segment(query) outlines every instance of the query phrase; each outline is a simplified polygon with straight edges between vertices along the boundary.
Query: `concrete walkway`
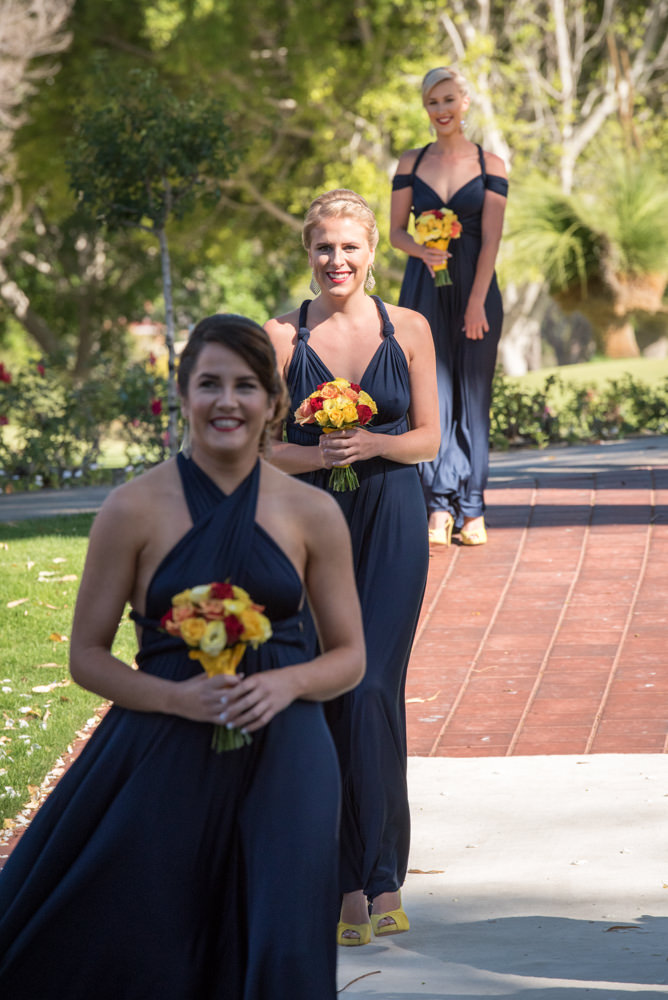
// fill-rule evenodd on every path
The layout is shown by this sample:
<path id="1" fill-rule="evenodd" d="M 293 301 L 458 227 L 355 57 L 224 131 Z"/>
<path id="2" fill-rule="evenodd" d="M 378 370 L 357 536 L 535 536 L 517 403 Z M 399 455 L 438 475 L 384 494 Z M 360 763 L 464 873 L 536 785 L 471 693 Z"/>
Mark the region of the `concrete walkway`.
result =
<path id="1" fill-rule="evenodd" d="M 340 995 L 395 1000 L 479 1000 L 490 997 L 520 1000 L 621 1000 L 631 995 L 648 1000 L 668 994 L 668 438 L 639 438 L 601 445 L 493 455 L 488 495 L 489 544 L 478 548 L 433 549 L 427 592 L 410 667 L 407 694 L 409 782 L 413 827 L 410 869 L 402 897 L 412 924 L 411 933 L 339 951 Z M 97 507 L 101 495 L 84 490 L 0 498 L 0 521 Z"/>

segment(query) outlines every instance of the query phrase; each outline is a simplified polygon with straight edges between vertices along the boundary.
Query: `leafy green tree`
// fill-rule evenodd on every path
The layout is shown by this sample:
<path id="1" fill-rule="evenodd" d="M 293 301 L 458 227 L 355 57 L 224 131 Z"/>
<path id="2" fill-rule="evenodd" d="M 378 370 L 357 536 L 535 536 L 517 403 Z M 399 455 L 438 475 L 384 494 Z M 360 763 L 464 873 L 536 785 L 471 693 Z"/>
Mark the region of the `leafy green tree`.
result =
<path id="1" fill-rule="evenodd" d="M 627 357 L 639 353 L 633 326 L 634 313 L 655 314 L 663 309 L 662 302 L 668 276 L 668 187 L 665 176 L 652 162 L 634 156 L 609 163 L 605 175 L 585 191 L 569 194 L 545 178 L 534 177 L 519 191 L 509 238 L 516 264 L 528 272 L 537 271 L 545 277 L 560 302 L 568 309 L 577 308 L 589 318 L 597 335 L 599 349 L 611 357 Z"/>
<path id="2" fill-rule="evenodd" d="M 72 187 L 77 195 L 80 209 L 112 231 L 130 226 L 156 236 L 160 250 L 168 355 L 168 402 L 170 446 L 173 454 L 177 448 L 177 399 L 175 375 L 174 324 L 171 269 L 167 225 L 171 217 L 180 220 L 194 208 L 199 198 L 214 205 L 221 191 L 216 183 L 230 173 L 235 161 L 221 100 L 177 97 L 151 70 L 134 70 L 123 80 L 111 83 L 97 100 L 79 106 L 68 159 Z"/>

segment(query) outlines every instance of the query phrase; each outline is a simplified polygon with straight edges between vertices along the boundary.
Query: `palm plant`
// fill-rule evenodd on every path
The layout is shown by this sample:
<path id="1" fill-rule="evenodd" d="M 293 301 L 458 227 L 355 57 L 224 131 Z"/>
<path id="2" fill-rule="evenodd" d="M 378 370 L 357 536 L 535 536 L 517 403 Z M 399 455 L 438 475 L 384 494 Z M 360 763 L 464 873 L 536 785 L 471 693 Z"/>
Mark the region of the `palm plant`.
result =
<path id="1" fill-rule="evenodd" d="M 589 189 L 567 194 L 549 179 L 534 177 L 515 192 L 509 217 L 508 245 L 514 273 L 543 278 L 561 305 L 568 310 L 579 309 L 592 324 L 599 349 L 608 356 L 621 357 L 639 354 L 633 323 L 634 314 L 643 312 L 653 314 L 665 310 L 662 302 L 668 278 L 668 182 L 649 161 L 638 159 L 610 164 L 594 178 Z"/>

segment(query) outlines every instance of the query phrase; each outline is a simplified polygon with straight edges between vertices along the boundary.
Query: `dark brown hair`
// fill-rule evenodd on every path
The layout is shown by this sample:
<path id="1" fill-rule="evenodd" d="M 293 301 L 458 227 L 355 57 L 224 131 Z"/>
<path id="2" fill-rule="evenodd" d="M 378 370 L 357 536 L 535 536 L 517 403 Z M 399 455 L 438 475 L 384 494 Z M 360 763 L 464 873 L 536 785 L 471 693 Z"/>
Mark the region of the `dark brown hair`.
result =
<path id="1" fill-rule="evenodd" d="M 277 369 L 276 357 L 272 343 L 263 328 L 254 321 L 242 315 L 219 313 L 200 320 L 192 331 L 180 357 L 177 376 L 179 390 L 183 398 L 187 398 L 189 381 L 202 349 L 208 344 L 218 344 L 232 351 L 244 360 L 257 377 L 270 398 L 275 401 L 275 415 L 268 430 L 275 432 L 288 410 L 289 400 L 285 384 Z"/>

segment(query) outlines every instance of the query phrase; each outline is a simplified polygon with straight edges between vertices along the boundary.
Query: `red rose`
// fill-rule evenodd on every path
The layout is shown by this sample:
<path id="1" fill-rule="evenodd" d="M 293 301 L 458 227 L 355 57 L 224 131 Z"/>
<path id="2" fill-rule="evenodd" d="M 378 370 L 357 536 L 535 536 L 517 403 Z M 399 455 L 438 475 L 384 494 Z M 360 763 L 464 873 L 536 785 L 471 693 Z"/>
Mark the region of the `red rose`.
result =
<path id="1" fill-rule="evenodd" d="M 11 374 L 5 369 L 4 363 L 0 362 L 0 381 L 7 383 L 11 382 L 12 378 Z"/>
<path id="2" fill-rule="evenodd" d="M 166 614 L 164 614 L 160 620 L 160 624 L 161 628 L 165 629 L 167 627 L 167 623 L 173 620 L 172 608 Z"/>
<path id="3" fill-rule="evenodd" d="M 239 639 L 244 630 L 243 624 L 233 615 L 229 615 L 224 619 L 224 623 L 229 645 L 236 643 Z"/>
<path id="4" fill-rule="evenodd" d="M 157 360 L 156 356 L 155 356 L 152 351 L 149 355 L 149 357 L 148 361 L 151 366 L 155 365 Z"/>
<path id="5" fill-rule="evenodd" d="M 44 365 L 40 363 L 38 363 L 36 367 L 37 367 L 37 371 L 40 376 L 44 378 L 46 370 Z"/>
<path id="6" fill-rule="evenodd" d="M 435 218 L 441 219 L 444 217 L 444 213 L 439 210 L 434 210 L 432 214 L 433 214 Z"/>
<path id="7" fill-rule="evenodd" d="M 357 408 L 357 412 L 358 420 L 361 425 L 368 423 L 371 419 L 373 415 L 372 409 L 368 406 L 364 404 L 358 404 Z"/>
<path id="8" fill-rule="evenodd" d="M 323 399 L 319 397 L 311 398 L 311 408 L 312 412 L 322 410 L 323 406 Z"/>
<path id="9" fill-rule="evenodd" d="M 316 386 L 316 391 L 318 391 L 324 388 L 324 386 L 328 384 L 329 383 L 324 382 Z"/>
<path id="10" fill-rule="evenodd" d="M 162 399 L 153 399 L 150 405 L 152 414 L 157 416 L 161 414 L 162 410 Z"/>
<path id="11" fill-rule="evenodd" d="M 350 384 L 350 388 L 356 392 L 358 393 L 362 390 L 361 389 L 360 385 L 351 382 Z"/>
<path id="12" fill-rule="evenodd" d="M 229 599 L 233 599 L 234 593 L 232 585 L 228 583 L 212 583 L 210 591 L 210 597 L 213 599 L 218 599 L 222 600 Z"/>

